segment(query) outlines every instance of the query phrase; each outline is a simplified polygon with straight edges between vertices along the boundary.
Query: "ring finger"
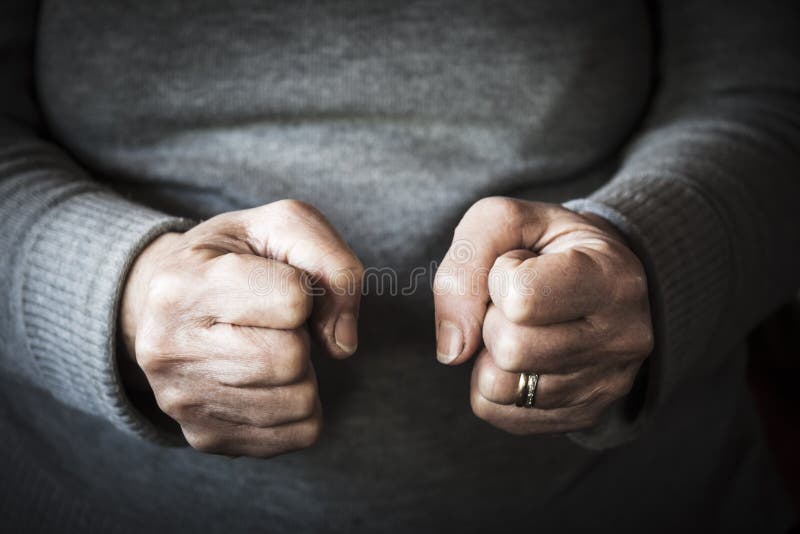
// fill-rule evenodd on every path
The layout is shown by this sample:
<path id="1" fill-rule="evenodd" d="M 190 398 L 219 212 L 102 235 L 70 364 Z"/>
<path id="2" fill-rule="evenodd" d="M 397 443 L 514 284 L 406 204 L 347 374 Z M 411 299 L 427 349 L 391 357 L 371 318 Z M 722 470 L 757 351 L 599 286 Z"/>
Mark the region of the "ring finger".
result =
<path id="1" fill-rule="evenodd" d="M 591 396 L 585 393 L 586 384 L 594 383 L 597 372 L 594 367 L 569 374 L 541 374 L 536 387 L 535 398 L 535 407 L 541 409 L 550 409 L 580 405 L 589 401 Z M 488 351 L 484 349 L 479 355 L 475 363 L 473 372 L 479 393 L 487 400 L 496 404 L 505 405 L 514 405 L 518 397 L 520 378 L 520 372 L 508 372 L 501 369 L 497 366 Z"/>

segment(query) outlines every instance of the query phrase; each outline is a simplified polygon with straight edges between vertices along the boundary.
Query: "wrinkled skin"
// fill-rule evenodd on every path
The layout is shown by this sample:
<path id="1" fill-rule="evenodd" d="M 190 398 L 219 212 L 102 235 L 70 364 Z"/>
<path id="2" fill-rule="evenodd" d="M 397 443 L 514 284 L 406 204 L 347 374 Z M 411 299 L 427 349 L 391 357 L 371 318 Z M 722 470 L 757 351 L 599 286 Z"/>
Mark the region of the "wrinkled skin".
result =
<path id="1" fill-rule="evenodd" d="M 139 255 L 127 280 L 121 307 L 121 328 L 128 352 L 144 373 L 160 409 L 179 423 L 187 442 L 197 450 L 219 454 L 267 457 L 312 445 L 320 434 L 322 419 L 314 369 L 309 360 L 309 326 L 332 356 L 342 358 L 350 355 L 357 349 L 357 321 L 363 266 L 318 210 L 299 201 L 280 201 L 262 207 L 219 215 L 182 234 L 168 233 L 159 237 Z M 313 288 L 325 290 L 325 294 L 316 296 Z"/>
<path id="2" fill-rule="evenodd" d="M 642 363 L 654 347 L 646 277 L 641 263 L 612 225 L 597 215 L 576 213 L 557 205 L 493 197 L 479 201 L 470 208 L 454 231 L 453 243 L 437 273 L 434 285 L 437 333 L 437 358 L 450 366 L 466 362 L 477 352 L 471 383 L 471 405 L 476 415 L 499 428 L 515 434 L 530 434 L 574 431 L 594 426 L 611 403 L 629 392 Z M 540 373 L 534 408 L 516 407 L 519 379 L 521 372 Z"/>
<path id="3" fill-rule="evenodd" d="M 142 371 L 160 409 L 179 423 L 189 445 L 207 453 L 268 457 L 312 445 L 320 435 L 322 419 L 314 369 L 309 360 L 310 331 L 333 357 L 346 358 L 357 349 L 357 323 L 363 266 L 320 212 L 303 202 L 284 200 L 257 208 L 218 215 L 183 234 L 167 233 L 154 240 L 137 258 L 126 283 L 121 306 L 121 329 L 128 353 Z M 646 278 L 642 265 L 613 226 L 597 215 L 575 213 L 557 205 L 493 197 L 474 203 L 456 228 L 452 245 L 437 273 L 434 286 L 438 359 L 451 366 L 475 359 L 471 383 L 471 404 L 476 415 L 503 430 L 517 434 L 563 432 L 592 427 L 611 403 L 629 392 L 639 368 L 654 346 Z M 540 373 L 534 409 L 514 406 L 521 372 Z"/>

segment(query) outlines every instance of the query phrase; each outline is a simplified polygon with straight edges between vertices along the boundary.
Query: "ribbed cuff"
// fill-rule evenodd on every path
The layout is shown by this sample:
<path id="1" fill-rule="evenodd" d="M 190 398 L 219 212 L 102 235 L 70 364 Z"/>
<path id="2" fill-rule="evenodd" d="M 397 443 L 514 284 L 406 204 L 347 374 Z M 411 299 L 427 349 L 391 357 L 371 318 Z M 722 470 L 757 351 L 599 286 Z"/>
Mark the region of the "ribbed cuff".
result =
<path id="1" fill-rule="evenodd" d="M 116 352 L 116 331 L 118 307 L 125 278 L 133 261 L 140 251 L 156 237 L 168 231 L 183 231 L 193 224 L 189 221 L 171 217 L 132 203 L 105 191 L 88 191 L 62 199 L 27 234 L 23 259 L 22 305 L 24 326 L 30 352 L 33 356 L 39 373 L 50 391 L 62 401 L 84 411 L 104 417 L 120 429 L 160 443 L 174 443 L 174 437 L 162 431 L 135 409 L 123 390 L 117 367 Z"/>
<path id="2" fill-rule="evenodd" d="M 708 339 L 708 333 L 716 325 L 731 283 L 726 263 L 730 257 L 729 244 L 720 218 L 713 206 L 691 183 L 671 174 L 643 174 L 618 177 L 588 198 L 566 202 L 564 207 L 579 212 L 589 212 L 605 218 L 617 227 L 626 237 L 630 246 L 642 262 L 647 276 L 655 340 L 655 347 L 639 375 L 633 394 L 639 395 L 640 399 L 623 398 L 610 408 L 601 423 L 592 429 L 572 434 L 570 438 L 584 446 L 595 449 L 613 447 L 634 439 L 644 430 L 660 404 L 665 402 L 683 379 L 690 375 L 698 375 L 714 367 L 711 358 L 704 358 L 705 347 L 697 342 Z"/>

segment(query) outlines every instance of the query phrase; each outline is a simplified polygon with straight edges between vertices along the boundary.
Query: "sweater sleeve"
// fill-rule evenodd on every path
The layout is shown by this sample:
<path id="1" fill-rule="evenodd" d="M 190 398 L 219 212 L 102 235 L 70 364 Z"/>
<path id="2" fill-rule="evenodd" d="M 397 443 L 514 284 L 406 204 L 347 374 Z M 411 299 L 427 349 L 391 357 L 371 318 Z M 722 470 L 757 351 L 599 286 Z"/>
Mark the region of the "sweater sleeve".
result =
<path id="1" fill-rule="evenodd" d="M 160 441 L 170 438 L 134 408 L 122 389 L 116 364 L 115 341 L 118 301 L 128 268 L 139 251 L 162 232 L 185 229 L 190 223 L 130 202 L 95 181 L 57 145 L 49 141 L 34 98 L 33 54 L 36 22 L 36 2 L 4 1 L 0 9 L 0 196 L 0 335 L 3 341 L 0 351 L 0 371 L 7 376 L 36 385 L 63 403 L 102 418 L 122 430 Z"/>
<path id="2" fill-rule="evenodd" d="M 799 5 L 795 0 L 769 2 L 664 0 L 656 11 L 659 63 L 653 108 L 641 132 L 631 144 L 615 177 L 588 198 L 567 202 L 570 209 L 603 215 L 622 230 L 646 266 L 657 347 L 639 377 L 644 400 L 632 409 L 628 398 L 612 407 L 604 421 L 593 429 L 571 435 L 575 441 L 592 448 L 606 448 L 633 439 L 686 380 L 698 380 L 730 364 L 725 355 L 772 309 L 792 296 L 800 285 L 800 89 Z"/>

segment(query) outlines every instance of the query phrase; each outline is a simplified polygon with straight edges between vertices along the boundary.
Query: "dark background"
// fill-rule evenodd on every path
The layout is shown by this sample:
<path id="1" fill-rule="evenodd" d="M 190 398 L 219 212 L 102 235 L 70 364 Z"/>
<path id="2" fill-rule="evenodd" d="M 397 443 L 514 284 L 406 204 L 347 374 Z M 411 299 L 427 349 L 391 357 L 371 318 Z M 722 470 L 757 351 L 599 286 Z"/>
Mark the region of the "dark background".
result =
<path id="1" fill-rule="evenodd" d="M 800 297 L 793 302 L 785 305 L 757 328 L 749 337 L 750 353 L 750 384 L 765 430 L 774 461 L 785 482 L 786 488 L 794 503 L 798 516 L 800 516 Z M 795 531 L 800 531 L 796 526 Z"/>

